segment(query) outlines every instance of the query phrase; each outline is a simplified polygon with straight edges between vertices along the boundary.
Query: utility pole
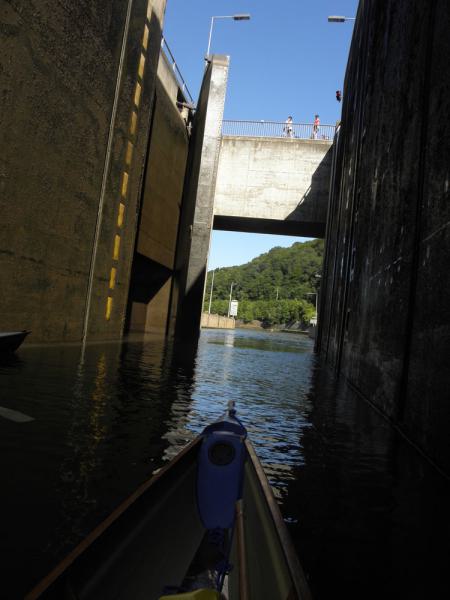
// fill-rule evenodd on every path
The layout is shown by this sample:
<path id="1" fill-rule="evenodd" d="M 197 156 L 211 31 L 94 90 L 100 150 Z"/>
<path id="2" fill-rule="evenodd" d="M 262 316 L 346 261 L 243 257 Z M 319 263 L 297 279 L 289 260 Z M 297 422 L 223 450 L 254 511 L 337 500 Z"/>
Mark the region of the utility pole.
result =
<path id="1" fill-rule="evenodd" d="M 213 287 L 215 271 L 214 269 L 212 272 L 212 277 L 210 293 L 209 303 L 208 314 L 212 313 L 211 312 L 211 307 L 213 291 Z"/>
<path id="2" fill-rule="evenodd" d="M 232 292 L 234 283 L 232 281 L 231 283 L 229 299 L 228 312 L 227 318 L 228 317 L 229 319 L 230 315 L 231 305 L 232 296 Z"/>

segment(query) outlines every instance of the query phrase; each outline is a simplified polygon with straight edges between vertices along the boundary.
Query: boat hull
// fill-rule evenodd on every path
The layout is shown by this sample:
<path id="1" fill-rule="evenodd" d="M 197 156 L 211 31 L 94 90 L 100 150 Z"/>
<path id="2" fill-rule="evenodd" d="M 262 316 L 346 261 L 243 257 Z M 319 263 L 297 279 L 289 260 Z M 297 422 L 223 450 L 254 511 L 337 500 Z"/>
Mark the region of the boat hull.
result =
<path id="1" fill-rule="evenodd" d="M 14 352 L 17 350 L 24 340 L 26 336 L 31 332 L 24 330 L 22 331 L 14 332 L 10 332 L 0 333 L 0 354 L 6 354 Z"/>
<path id="2" fill-rule="evenodd" d="M 198 437 L 168 465 L 142 486 L 95 530 L 64 560 L 26 596 L 26 600 L 75 598 L 79 600 L 106 600 L 111 598 L 137 600 L 158 600 L 168 588 L 176 589 L 181 586 L 191 563 L 206 533 L 199 514 L 197 503 L 197 460 L 202 439 Z M 309 590 L 273 494 L 251 444 L 246 440 L 247 456 L 241 506 L 243 516 L 237 524 L 238 533 L 234 535 L 230 559 L 233 567 L 226 580 L 227 598 L 231 600 L 244 600 L 248 598 L 269 598 L 273 600 L 310 600 Z"/>

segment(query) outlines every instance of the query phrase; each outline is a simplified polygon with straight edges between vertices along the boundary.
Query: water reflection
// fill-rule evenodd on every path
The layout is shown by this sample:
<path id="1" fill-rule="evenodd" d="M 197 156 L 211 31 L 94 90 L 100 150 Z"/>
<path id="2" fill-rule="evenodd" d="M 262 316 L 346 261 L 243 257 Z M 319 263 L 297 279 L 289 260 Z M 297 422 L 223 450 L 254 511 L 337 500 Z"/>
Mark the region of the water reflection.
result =
<path id="1" fill-rule="evenodd" d="M 198 347 L 166 344 L 162 338 L 151 336 L 115 343 L 87 346 L 83 354 L 78 346 L 38 348 L 24 347 L 18 357 L 0 364 L 0 405 L 34 417 L 33 422 L 19 423 L 0 418 L 1 447 L 0 466 L 6 491 L 0 497 L 3 519 L 0 525 L 3 589 L 15 589 L 7 598 L 19 598 L 123 499 L 224 411 L 228 399 L 234 399 L 278 498 L 317 599 L 324 600 L 343 594 L 348 598 L 394 597 L 423 598 L 442 583 L 448 557 L 449 522 L 445 511 L 450 499 L 448 484 L 369 407 L 342 385 L 338 386 L 317 363 L 309 338 L 287 334 L 237 330 L 204 330 Z M 444 541 L 448 550 L 437 552 Z"/>
<path id="2" fill-rule="evenodd" d="M 282 503 L 293 465 L 302 465 L 301 442 L 304 429 L 309 427 L 308 414 L 311 407 L 308 398 L 311 374 L 311 366 L 314 360 L 311 340 L 302 336 L 294 336 L 287 334 L 274 334 L 256 331 L 234 330 L 204 330 L 198 350 L 194 388 L 191 395 L 189 409 L 190 415 L 185 427 L 196 433 L 222 413 L 229 399 L 236 400 L 239 415 L 245 424 L 276 494 Z M 183 408 L 178 403 L 178 411 Z"/>
<path id="3" fill-rule="evenodd" d="M 61 514 L 63 519 L 58 528 L 56 537 L 60 550 L 75 545 L 85 532 L 85 522 L 94 511 L 97 500 L 90 492 L 90 482 L 93 472 L 100 469 L 102 465 L 102 456 L 97 446 L 107 437 L 107 422 L 104 417 L 108 398 L 107 385 L 108 375 L 106 353 L 102 350 L 93 365 L 95 370 L 92 374 L 92 389 L 90 387 L 91 373 L 86 373 L 84 357 L 80 358 L 72 394 L 68 398 L 71 414 L 66 443 L 71 452 L 67 453 L 61 465 L 58 492 L 61 498 Z M 86 410 L 79 409 L 86 402 Z"/>
<path id="4" fill-rule="evenodd" d="M 15 589 L 8 598 L 20 597 L 74 545 L 78 542 L 125 497 L 162 464 L 165 448 L 170 444 L 165 438 L 173 398 L 185 388 L 187 398 L 192 382 L 192 358 L 189 375 L 181 366 L 179 381 L 177 368 L 172 366 L 170 346 L 166 346 L 163 339 L 151 337 L 144 340 L 88 346 L 83 356 L 78 346 L 67 346 L 39 348 L 23 347 L 19 359 L 0 364 L 1 405 L 34 416 L 34 422 L 18 424 L 0 418 L 0 430 L 3 451 L 0 455 L 0 464 L 7 493 L 1 496 L 2 513 L 10 516 L 0 524 L 3 585 Z"/>
<path id="5" fill-rule="evenodd" d="M 304 466 L 294 469 L 286 498 L 286 511 L 295 517 L 289 526 L 303 564 L 308 573 L 314 597 L 329 599 L 341 594 L 350 599 L 406 598 L 413 599 L 449 597 L 450 585 L 444 574 L 450 555 L 450 522 L 448 516 L 450 493 L 449 483 L 377 413 L 342 382 L 336 382 L 322 365 L 314 374 L 310 394 L 312 409 L 309 415 L 311 427 L 304 431 L 303 446 Z"/>
<path id="6" fill-rule="evenodd" d="M 311 365 L 314 360 L 311 340 L 299 335 L 294 341 L 289 334 L 277 334 L 273 336 L 265 332 L 236 330 L 203 330 L 195 362 L 195 373 L 192 387 L 187 394 L 179 390 L 171 409 L 175 419 L 167 423 L 168 431 L 163 437 L 171 442 L 165 453 L 164 458 L 172 458 L 187 441 L 193 439 L 208 423 L 222 415 L 229 399 L 236 400 L 240 417 L 244 421 L 255 446 L 277 495 L 282 500 L 291 467 L 302 464 L 301 446 L 302 430 L 309 427 L 307 416 L 310 406 L 307 396 L 311 374 Z"/>

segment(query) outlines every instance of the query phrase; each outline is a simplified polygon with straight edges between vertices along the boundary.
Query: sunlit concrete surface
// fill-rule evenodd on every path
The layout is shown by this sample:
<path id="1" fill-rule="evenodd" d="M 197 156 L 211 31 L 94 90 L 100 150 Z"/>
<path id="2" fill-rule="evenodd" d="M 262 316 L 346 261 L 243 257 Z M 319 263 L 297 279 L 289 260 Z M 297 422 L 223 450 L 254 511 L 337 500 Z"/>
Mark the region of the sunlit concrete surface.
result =
<path id="1" fill-rule="evenodd" d="M 214 228 L 219 229 L 320 237 L 324 237 L 328 202 L 332 142 L 324 140 L 313 140 L 224 136 L 221 143 L 214 203 Z"/>

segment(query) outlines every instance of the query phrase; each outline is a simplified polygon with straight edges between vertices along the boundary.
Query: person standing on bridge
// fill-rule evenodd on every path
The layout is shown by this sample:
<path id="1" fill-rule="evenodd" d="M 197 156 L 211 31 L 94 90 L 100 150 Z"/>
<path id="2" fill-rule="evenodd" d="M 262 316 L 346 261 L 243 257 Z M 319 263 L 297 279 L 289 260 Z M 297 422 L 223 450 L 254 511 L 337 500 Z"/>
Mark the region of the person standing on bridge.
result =
<path id="1" fill-rule="evenodd" d="M 319 115 L 317 114 L 316 114 L 314 119 L 313 130 L 313 139 L 317 139 L 318 131 L 319 131 L 320 123 Z"/>
<path id="2" fill-rule="evenodd" d="M 285 133 L 286 137 L 290 137 L 289 138 L 293 137 L 293 128 L 292 126 L 293 120 L 292 116 L 288 116 L 288 117 L 285 122 L 285 126 L 284 126 L 283 130 Z"/>

